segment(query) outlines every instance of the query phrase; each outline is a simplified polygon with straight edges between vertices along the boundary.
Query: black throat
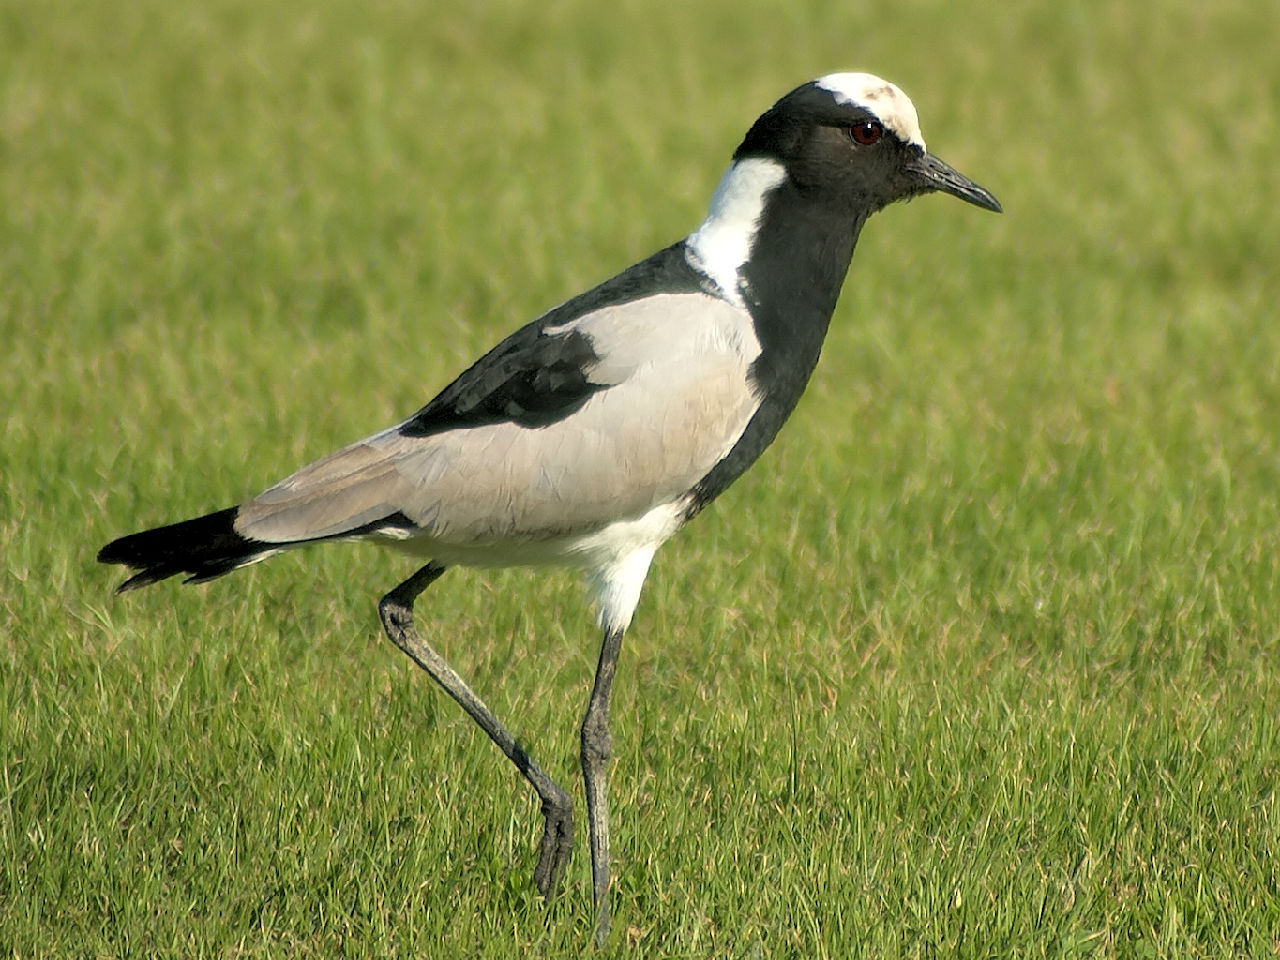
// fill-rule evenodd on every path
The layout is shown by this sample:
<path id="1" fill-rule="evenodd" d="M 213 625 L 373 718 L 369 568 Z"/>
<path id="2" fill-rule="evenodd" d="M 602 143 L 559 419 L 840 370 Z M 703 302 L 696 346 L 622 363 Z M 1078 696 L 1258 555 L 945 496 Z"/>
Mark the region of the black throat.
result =
<path id="1" fill-rule="evenodd" d="M 770 444 L 798 402 L 815 367 L 860 232 L 869 212 L 830 206 L 828 197 L 819 197 L 800 189 L 788 178 L 769 197 L 747 262 L 740 271 L 743 279 L 740 291 L 753 320 L 762 351 L 751 367 L 751 378 L 762 402 L 734 447 L 694 488 L 688 516 L 692 517 L 725 489 L 753 463 Z"/>

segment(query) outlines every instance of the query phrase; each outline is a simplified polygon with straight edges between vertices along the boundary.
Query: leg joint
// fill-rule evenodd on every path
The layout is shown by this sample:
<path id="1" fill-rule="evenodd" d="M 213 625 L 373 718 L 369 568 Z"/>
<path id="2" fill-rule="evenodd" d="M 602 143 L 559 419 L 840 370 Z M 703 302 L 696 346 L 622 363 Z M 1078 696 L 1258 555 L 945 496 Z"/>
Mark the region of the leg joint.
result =
<path id="1" fill-rule="evenodd" d="M 412 607 L 404 603 L 393 592 L 381 598 L 378 605 L 379 616 L 385 630 L 392 635 L 413 626 L 413 614 Z"/>

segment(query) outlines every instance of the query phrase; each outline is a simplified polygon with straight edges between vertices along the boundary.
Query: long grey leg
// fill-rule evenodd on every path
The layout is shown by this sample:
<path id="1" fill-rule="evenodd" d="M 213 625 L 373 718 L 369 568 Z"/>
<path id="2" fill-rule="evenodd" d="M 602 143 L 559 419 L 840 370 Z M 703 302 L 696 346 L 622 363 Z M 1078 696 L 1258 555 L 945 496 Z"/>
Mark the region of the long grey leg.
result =
<path id="1" fill-rule="evenodd" d="M 536 764 L 492 712 L 445 660 L 419 637 L 414 625 L 413 605 L 417 597 L 447 569 L 433 560 L 383 597 L 379 605 L 380 618 L 388 637 L 434 679 L 467 713 L 514 764 L 540 797 L 545 821 L 538 862 L 534 872 L 534 881 L 540 893 L 548 898 L 556 894 L 572 849 L 573 833 L 572 803 L 569 795 Z"/>
<path id="2" fill-rule="evenodd" d="M 608 764 L 611 754 L 611 737 L 609 727 L 611 690 L 623 634 L 622 629 L 606 628 L 592 692 L 581 729 L 581 761 L 584 778 L 589 824 L 594 903 L 596 911 L 595 943 L 602 947 L 607 939 L 610 924 L 609 891 L 610 877 L 609 826 L 607 788 Z"/>

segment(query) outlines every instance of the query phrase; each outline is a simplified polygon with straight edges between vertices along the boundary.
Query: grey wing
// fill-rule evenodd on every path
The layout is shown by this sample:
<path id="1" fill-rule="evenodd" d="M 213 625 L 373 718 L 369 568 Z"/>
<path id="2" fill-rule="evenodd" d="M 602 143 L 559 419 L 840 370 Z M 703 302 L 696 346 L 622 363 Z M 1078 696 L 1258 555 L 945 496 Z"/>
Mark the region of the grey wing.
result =
<path id="1" fill-rule="evenodd" d="M 424 434 L 410 421 L 351 445 L 298 471 L 240 508 L 235 527 L 244 536 L 271 544 L 375 532 L 384 520 L 396 527 L 395 535 L 420 537 L 437 544 L 476 545 L 536 540 L 589 531 L 682 497 L 733 447 L 758 405 L 749 370 L 760 349 L 749 314 L 722 300 L 702 293 L 658 294 L 601 309 L 542 331 L 545 335 L 585 338 L 590 347 L 584 381 L 590 385 L 568 414 L 541 424 L 491 419 Z"/>

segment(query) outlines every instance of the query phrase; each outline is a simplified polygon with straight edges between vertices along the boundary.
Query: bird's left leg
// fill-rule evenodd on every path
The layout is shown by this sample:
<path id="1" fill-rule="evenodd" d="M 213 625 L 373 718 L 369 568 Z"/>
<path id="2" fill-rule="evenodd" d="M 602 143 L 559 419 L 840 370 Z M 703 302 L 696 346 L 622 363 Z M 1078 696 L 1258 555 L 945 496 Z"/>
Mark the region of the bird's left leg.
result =
<path id="1" fill-rule="evenodd" d="M 540 796 L 544 818 L 544 827 L 534 879 L 539 892 L 546 898 L 552 897 L 557 891 L 572 849 L 573 835 L 573 811 L 570 797 L 528 754 L 523 747 L 441 655 L 421 639 L 414 626 L 413 605 L 418 595 L 445 571 L 445 566 L 432 561 L 389 593 L 380 601 L 379 610 L 385 631 L 392 641 L 421 667 L 455 700 L 514 764 Z"/>
<path id="2" fill-rule="evenodd" d="M 606 627 L 592 692 L 581 728 L 581 758 L 587 805 L 596 922 L 595 939 L 597 946 L 602 946 L 607 938 L 610 924 L 610 912 L 608 895 L 610 878 L 609 827 L 607 789 L 608 764 L 611 754 L 611 739 L 609 724 L 611 691 L 624 630 L 610 626 Z"/>

